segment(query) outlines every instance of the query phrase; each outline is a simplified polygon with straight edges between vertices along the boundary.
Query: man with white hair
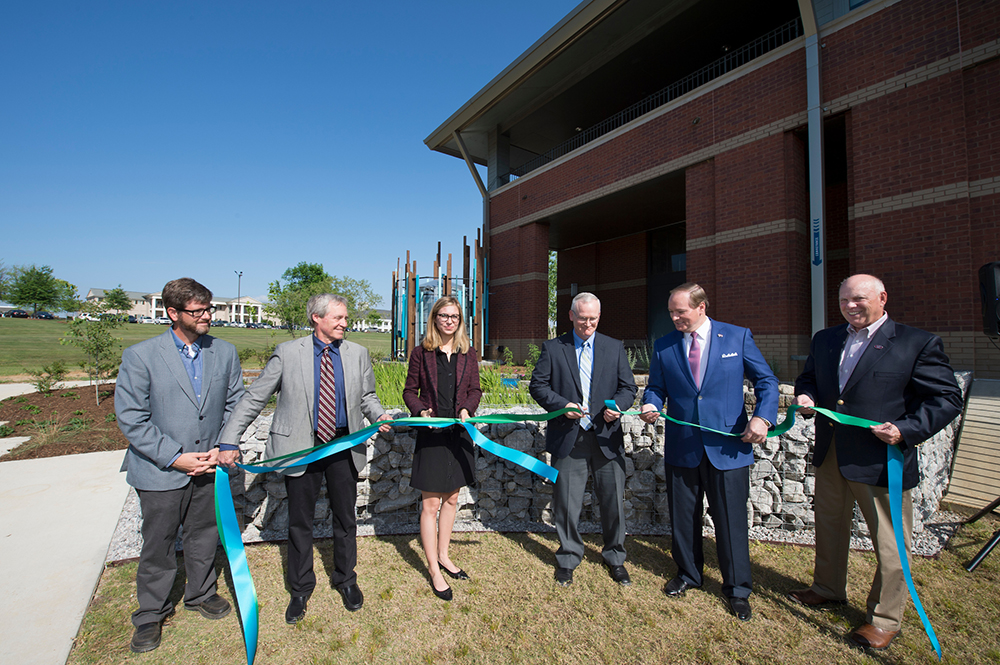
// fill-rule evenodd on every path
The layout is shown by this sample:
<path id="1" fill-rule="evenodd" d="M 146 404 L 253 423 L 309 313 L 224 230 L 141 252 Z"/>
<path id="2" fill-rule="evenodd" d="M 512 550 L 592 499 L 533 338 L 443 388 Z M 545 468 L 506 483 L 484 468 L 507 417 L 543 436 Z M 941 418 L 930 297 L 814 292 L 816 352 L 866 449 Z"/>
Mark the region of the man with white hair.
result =
<path id="1" fill-rule="evenodd" d="M 868 429 L 838 424 L 821 415 L 816 418 L 814 448 L 816 555 L 812 587 L 790 591 L 789 599 L 811 608 L 846 603 L 848 558 L 854 502 L 858 503 L 872 535 L 878 567 L 867 601 L 866 622 L 851 632 L 848 638 L 857 646 L 878 650 L 887 649 L 900 630 L 907 593 L 889 507 L 887 445 L 897 445 L 903 453 L 902 520 L 906 550 L 910 550 L 913 516 L 911 491 L 919 482 L 916 447 L 942 429 L 960 413 L 964 402 L 939 336 L 892 321 L 886 312 L 887 294 L 882 281 L 871 275 L 857 274 L 843 281 L 839 293 L 840 311 L 848 323 L 819 331 L 814 337 L 804 371 L 795 382 L 795 404 L 805 407 L 816 406 L 881 423 Z"/>
<path id="2" fill-rule="evenodd" d="M 376 396 L 373 369 L 367 348 L 344 339 L 348 325 L 347 302 L 342 296 L 330 294 L 312 295 L 307 304 L 307 316 L 314 329 L 313 335 L 279 344 L 262 372 L 237 405 L 220 437 L 219 464 L 231 467 L 239 457 L 239 441 L 246 428 L 258 416 L 273 394 L 280 392 L 264 454 L 268 459 L 304 450 L 344 436 L 363 427 L 363 416 L 372 422 L 390 420 Z M 306 615 L 307 602 L 316 585 L 312 548 L 314 511 L 324 478 L 332 514 L 334 567 L 330 572 L 331 584 L 341 595 L 346 609 L 353 612 L 362 608 L 363 598 L 354 569 L 357 561 L 356 516 L 357 480 L 367 461 L 363 443 L 308 465 L 277 471 L 284 476 L 288 498 L 289 526 L 287 581 L 291 597 L 285 616 L 286 623 L 295 624 Z M 379 431 L 389 431 L 390 425 L 383 425 Z"/>
<path id="3" fill-rule="evenodd" d="M 546 434 L 546 449 L 553 457 L 552 465 L 559 473 L 553 496 L 553 516 L 560 543 L 556 556 L 555 581 L 562 587 L 573 582 L 573 571 L 582 560 L 584 544 L 578 528 L 588 476 L 592 473 L 600 512 L 604 542 L 602 555 L 612 581 L 624 586 L 632 584 L 626 568 L 624 500 L 625 465 L 623 455 L 624 438 L 620 421 L 621 413 L 632 405 L 637 389 L 622 342 L 596 332 L 601 312 L 600 302 L 594 294 L 583 292 L 574 297 L 569 314 L 574 330 L 543 344 L 529 387 L 531 396 L 550 413 L 567 407 L 579 409 L 549 421 Z M 618 411 L 604 406 L 607 399 L 615 400 Z"/>

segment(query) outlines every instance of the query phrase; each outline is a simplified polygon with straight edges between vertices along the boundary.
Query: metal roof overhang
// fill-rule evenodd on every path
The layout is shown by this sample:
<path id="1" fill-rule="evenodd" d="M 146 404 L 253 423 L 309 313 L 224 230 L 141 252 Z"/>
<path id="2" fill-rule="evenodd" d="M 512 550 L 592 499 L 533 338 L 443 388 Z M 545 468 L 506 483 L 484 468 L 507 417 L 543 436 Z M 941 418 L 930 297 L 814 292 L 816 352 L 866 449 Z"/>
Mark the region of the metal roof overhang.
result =
<path id="1" fill-rule="evenodd" d="M 498 129 L 502 132 L 521 119 L 532 113 L 697 2 L 693 0 L 585 0 L 498 75 L 424 140 L 430 149 L 461 158 L 461 151 L 454 138 L 455 132 L 459 132 L 472 160 L 479 165 L 487 165 L 489 132 Z M 518 147 L 511 145 L 511 164 L 517 164 L 530 156 L 517 154 Z"/>

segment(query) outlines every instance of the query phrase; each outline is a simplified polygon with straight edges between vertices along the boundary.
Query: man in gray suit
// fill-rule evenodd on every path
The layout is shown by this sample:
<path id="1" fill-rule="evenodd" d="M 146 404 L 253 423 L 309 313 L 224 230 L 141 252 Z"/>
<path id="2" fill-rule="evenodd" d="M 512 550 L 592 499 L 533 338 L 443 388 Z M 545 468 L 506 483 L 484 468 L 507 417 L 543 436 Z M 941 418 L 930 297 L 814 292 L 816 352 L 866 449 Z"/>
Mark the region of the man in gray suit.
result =
<path id="1" fill-rule="evenodd" d="M 213 310 L 210 291 L 189 277 L 167 282 L 161 296 L 173 326 L 168 332 L 125 349 L 114 395 L 117 423 L 130 444 L 121 469 L 127 472 L 127 482 L 136 489 L 141 506 L 143 542 L 136 579 L 139 608 L 131 616 L 135 629 L 130 645 L 133 652 L 151 651 L 160 645 L 162 622 L 175 611 L 168 599 L 176 574 L 175 540 L 182 524 L 186 579 L 185 607 L 211 619 L 221 619 L 231 611 L 230 603 L 217 595 L 215 556 L 218 543 L 214 505 L 213 473 L 218 454 L 216 443 L 225 420 L 244 393 L 240 363 L 234 345 L 208 335 Z"/>
<path id="2" fill-rule="evenodd" d="M 219 464 L 231 467 L 239 457 L 239 441 L 247 426 L 254 421 L 273 394 L 280 391 L 264 456 L 271 458 L 307 449 L 363 428 L 363 416 L 372 422 L 390 419 L 376 396 L 373 370 L 367 348 L 343 339 L 348 323 L 346 299 L 336 295 L 322 294 L 309 298 L 306 314 L 314 327 L 314 335 L 279 344 L 260 375 L 236 407 L 221 436 Z M 283 470 L 288 497 L 289 527 L 287 581 L 291 597 L 285 616 L 286 623 L 295 624 L 304 617 L 308 600 L 317 583 L 313 567 L 313 518 L 319 491 L 325 477 L 333 521 L 334 566 L 330 582 L 341 594 L 346 610 L 357 611 L 364 602 L 354 569 L 357 561 L 356 520 L 357 479 L 367 460 L 365 445 L 359 444 L 353 448 L 304 466 Z M 388 423 L 379 431 L 389 431 Z"/>
<path id="3" fill-rule="evenodd" d="M 552 464 L 559 472 L 554 492 L 553 511 L 560 546 L 556 554 L 555 580 L 562 587 L 572 583 L 573 571 L 583 558 L 584 544 L 577 528 L 589 473 L 593 473 L 595 492 L 599 502 L 604 542 L 603 558 L 612 579 L 623 586 L 632 584 L 624 563 L 626 556 L 625 548 L 624 490 L 625 468 L 622 452 L 624 440 L 619 418 L 633 403 L 637 389 L 622 342 L 596 332 L 600 316 L 600 301 L 591 293 L 580 293 L 573 299 L 570 314 L 574 331 L 544 343 L 529 386 L 531 396 L 549 412 L 569 407 L 581 409 L 583 413 L 573 412 L 547 422 L 546 448 L 553 458 Z M 603 402 L 607 399 L 613 399 L 620 410 L 609 410 Z"/>

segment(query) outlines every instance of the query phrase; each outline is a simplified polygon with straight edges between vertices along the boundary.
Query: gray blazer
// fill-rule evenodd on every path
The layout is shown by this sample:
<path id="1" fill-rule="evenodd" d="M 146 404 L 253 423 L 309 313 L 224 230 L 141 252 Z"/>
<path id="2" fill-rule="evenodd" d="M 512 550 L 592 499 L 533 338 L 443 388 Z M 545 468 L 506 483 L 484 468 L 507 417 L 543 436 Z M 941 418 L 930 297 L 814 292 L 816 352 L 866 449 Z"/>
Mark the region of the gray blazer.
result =
<path id="1" fill-rule="evenodd" d="M 120 470 L 127 472 L 126 481 L 136 489 L 162 491 L 185 487 L 192 479 L 184 473 L 168 466 L 177 453 L 206 452 L 216 445 L 223 424 L 244 393 L 241 368 L 236 349 L 232 344 L 205 334 L 201 339 L 203 367 L 202 401 L 199 405 L 170 330 L 163 334 L 129 347 L 123 353 L 115 393 L 115 409 L 118 426 L 130 443 Z"/>
<path id="2" fill-rule="evenodd" d="M 313 418 L 314 406 L 314 356 L 313 335 L 279 344 L 258 379 L 253 383 L 230 417 L 220 437 L 220 443 L 239 444 L 242 434 L 260 413 L 272 395 L 278 391 L 278 399 L 265 452 L 266 459 L 307 449 L 318 445 Z M 364 427 L 363 416 L 373 423 L 385 412 L 376 395 L 374 375 L 368 350 L 363 346 L 344 340 L 340 348 L 341 359 L 343 364 L 348 427 L 353 432 Z M 352 462 L 359 473 L 367 463 L 367 452 L 363 443 L 352 448 Z M 299 476 L 305 471 L 303 466 L 277 472 L 291 476 Z"/>

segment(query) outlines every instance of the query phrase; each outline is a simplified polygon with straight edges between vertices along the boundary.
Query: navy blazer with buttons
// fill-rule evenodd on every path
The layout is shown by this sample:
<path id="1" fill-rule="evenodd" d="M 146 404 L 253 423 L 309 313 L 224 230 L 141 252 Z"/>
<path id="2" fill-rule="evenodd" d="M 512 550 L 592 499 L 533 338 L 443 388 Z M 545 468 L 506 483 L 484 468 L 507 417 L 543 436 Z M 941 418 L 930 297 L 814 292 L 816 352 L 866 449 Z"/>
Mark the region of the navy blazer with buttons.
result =
<path id="1" fill-rule="evenodd" d="M 881 423 L 890 421 L 900 430 L 903 440 L 900 445 L 904 458 L 903 489 L 914 488 L 920 480 L 915 447 L 942 429 L 962 411 L 964 401 L 943 348 L 941 337 L 888 319 L 875 332 L 841 393 L 839 389 L 839 363 L 847 336 L 847 324 L 825 329 L 814 336 L 804 371 L 796 380 L 795 393 L 808 395 L 817 406 Z M 848 480 L 887 488 L 886 445 L 867 429 L 836 424 L 824 416 L 817 416 L 813 465 L 821 466 L 835 434 L 837 461 L 842 474 Z"/>
<path id="2" fill-rule="evenodd" d="M 668 415 L 678 420 L 702 425 L 719 431 L 742 434 L 747 424 L 743 387 L 744 375 L 752 381 L 757 401 L 754 414 L 774 424 L 777 420 L 778 382 L 747 329 L 712 319 L 711 340 L 708 350 L 703 382 L 700 388 L 696 387 L 684 347 L 684 334 L 676 330 L 656 341 L 644 401 L 660 410 L 666 401 Z M 716 469 L 728 470 L 750 466 L 754 460 L 752 444 L 744 442 L 738 437 L 726 436 L 666 421 L 664 458 L 667 464 L 683 468 L 696 468 L 705 454 Z"/>

